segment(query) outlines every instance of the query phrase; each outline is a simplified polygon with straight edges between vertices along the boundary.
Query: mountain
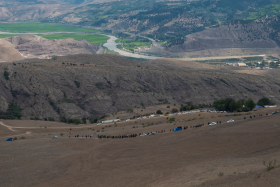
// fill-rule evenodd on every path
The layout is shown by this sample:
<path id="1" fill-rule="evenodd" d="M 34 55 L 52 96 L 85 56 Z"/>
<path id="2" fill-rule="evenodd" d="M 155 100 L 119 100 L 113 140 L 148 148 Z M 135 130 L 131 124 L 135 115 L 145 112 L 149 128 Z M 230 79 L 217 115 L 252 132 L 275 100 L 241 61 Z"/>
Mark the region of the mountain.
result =
<path id="1" fill-rule="evenodd" d="M 40 119 L 54 117 L 57 121 L 61 117 L 74 119 L 83 117 L 99 119 L 104 116 L 123 110 L 130 108 L 158 105 L 160 104 L 187 103 L 191 102 L 195 104 L 210 104 L 214 101 L 221 98 L 230 97 L 237 99 L 245 99 L 251 97 L 256 101 L 265 96 L 270 98 L 280 104 L 279 92 L 280 88 L 279 78 L 262 74 L 254 75 L 255 70 L 250 70 L 246 72 L 242 73 L 242 68 L 224 67 L 204 64 L 196 62 L 184 63 L 186 62 L 167 59 L 160 59 L 147 62 L 138 62 L 114 55 L 73 55 L 44 60 L 38 59 L 19 61 L 12 64 L 4 63 L 0 65 L 0 99 L 3 106 L 7 106 L 9 102 L 13 102 L 23 109 L 22 113 L 24 118 L 36 118 Z M 279 71 L 275 70 L 275 74 L 279 74 Z M 4 112 L 7 108 L 0 109 Z M 259 70 L 258 72 L 266 72 Z"/>

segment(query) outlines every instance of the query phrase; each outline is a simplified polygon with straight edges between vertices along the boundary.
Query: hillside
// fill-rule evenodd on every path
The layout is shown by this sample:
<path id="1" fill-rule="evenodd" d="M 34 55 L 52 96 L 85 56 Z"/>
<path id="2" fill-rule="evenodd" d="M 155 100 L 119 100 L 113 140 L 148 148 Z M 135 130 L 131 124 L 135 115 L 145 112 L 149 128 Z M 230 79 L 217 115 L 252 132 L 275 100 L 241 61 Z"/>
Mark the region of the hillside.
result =
<path id="1" fill-rule="evenodd" d="M 21 36 L 15 36 L 8 38 L 0 39 L 0 59 L 2 62 L 8 61 L 8 62 L 25 59 L 26 58 L 37 58 L 46 59 L 51 58 L 54 56 L 63 56 L 73 54 L 96 54 L 99 49 L 99 46 L 84 40 L 64 39 L 50 40 L 43 38 L 39 36 L 31 35 L 23 35 Z"/>
<path id="2" fill-rule="evenodd" d="M 151 106 L 166 103 L 184 103 L 191 102 L 195 104 L 209 104 L 218 99 L 226 97 L 231 97 L 237 99 L 245 99 L 251 97 L 256 101 L 260 98 L 266 96 L 280 103 L 279 91 L 280 89 L 279 79 L 271 77 L 258 75 L 238 73 L 239 68 L 232 68 L 230 69 L 198 63 L 185 62 L 165 59 L 161 59 L 142 63 L 130 60 L 119 56 L 109 55 L 75 55 L 73 56 L 59 57 L 48 60 L 27 60 L 11 64 L 1 64 L 0 73 L 3 75 L 5 70 L 9 75 L 9 81 L 4 76 L 0 77 L 1 84 L 0 92 L 2 103 L 13 102 L 19 105 L 23 110 L 23 116 L 27 118 L 42 118 L 53 117 L 58 120 L 60 116 L 73 119 L 86 117 L 101 118 L 102 116 L 109 115 L 118 111 L 136 107 Z M 1 112 L 5 112 L 4 108 Z"/>

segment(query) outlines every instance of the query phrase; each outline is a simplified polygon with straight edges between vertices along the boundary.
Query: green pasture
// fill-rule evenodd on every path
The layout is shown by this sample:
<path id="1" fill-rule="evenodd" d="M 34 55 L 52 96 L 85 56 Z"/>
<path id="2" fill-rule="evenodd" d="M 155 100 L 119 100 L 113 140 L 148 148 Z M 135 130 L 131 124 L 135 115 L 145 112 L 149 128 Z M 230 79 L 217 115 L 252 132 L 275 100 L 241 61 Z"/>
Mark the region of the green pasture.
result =
<path id="1" fill-rule="evenodd" d="M 0 34 L 0 38 L 6 38 L 14 36 L 18 36 L 17 35 L 7 34 Z"/>
<path id="2" fill-rule="evenodd" d="M 83 39 L 92 43 L 98 44 L 105 43 L 107 43 L 106 42 L 108 38 L 109 37 L 95 34 L 80 34 L 68 33 L 62 34 L 45 35 L 37 35 L 50 40 L 59 39 L 61 39 L 72 38 L 76 40 Z"/>
<path id="3" fill-rule="evenodd" d="M 46 24 L 33 22 L 23 23 L 25 22 L 20 22 L 18 23 L 0 23 L 0 31 L 6 32 L 19 33 L 25 33 L 32 32 L 36 33 L 45 32 L 100 32 L 100 31 L 82 28 L 69 26 L 64 25 L 52 24 Z"/>

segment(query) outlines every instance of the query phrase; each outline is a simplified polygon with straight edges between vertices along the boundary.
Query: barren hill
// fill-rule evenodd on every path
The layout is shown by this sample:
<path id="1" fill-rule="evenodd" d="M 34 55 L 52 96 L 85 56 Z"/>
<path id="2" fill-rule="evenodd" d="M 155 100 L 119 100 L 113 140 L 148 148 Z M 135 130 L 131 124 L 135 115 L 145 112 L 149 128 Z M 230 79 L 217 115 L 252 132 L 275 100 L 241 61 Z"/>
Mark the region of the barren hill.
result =
<path id="1" fill-rule="evenodd" d="M 180 52 L 187 52 L 204 51 L 205 55 L 207 55 L 207 49 L 211 55 L 218 53 L 222 53 L 225 55 L 223 51 L 231 49 L 234 49 L 235 53 L 240 54 L 248 53 L 255 54 L 268 53 L 272 53 L 276 51 L 280 51 L 278 44 L 278 39 L 275 35 L 275 32 L 278 37 L 278 29 L 272 26 L 277 20 L 273 20 L 259 21 L 236 21 L 225 24 L 212 28 L 207 29 L 203 31 L 187 35 L 181 42 L 183 42 L 182 44 L 172 45 L 168 46 L 168 51 L 177 53 Z M 236 49 L 243 49 L 243 53 L 239 51 Z"/>
<path id="2" fill-rule="evenodd" d="M 41 4 L 37 5 L 28 5 L 18 6 L 4 7 L 0 7 L 0 21 L 33 21 L 48 17 L 52 17 L 61 15 L 73 10 L 76 6 L 74 5 L 48 4 L 50 5 L 44 4 Z"/>
<path id="3" fill-rule="evenodd" d="M 129 60 L 119 56 L 109 55 L 76 55 L 47 60 L 29 60 L 19 62 L 15 65 L 9 64 L 1 64 L 0 73 L 3 75 L 5 69 L 9 74 L 9 81 L 2 76 L 0 78 L 1 83 L 0 93 L 3 103 L 5 103 L 13 101 L 23 108 L 23 114 L 26 118 L 35 117 L 41 118 L 53 117 L 58 120 L 60 116 L 71 118 L 93 117 L 97 118 L 130 108 L 155 105 L 166 103 L 183 103 L 192 102 L 196 104 L 209 104 L 218 99 L 227 97 L 231 97 L 237 99 L 243 99 L 251 97 L 256 100 L 265 96 L 273 99 L 278 103 L 280 103 L 279 91 L 280 87 L 279 79 L 269 77 L 239 73 L 229 69 L 222 69 L 216 66 L 205 65 L 204 67 L 197 63 L 188 64 L 183 62 L 170 61 L 166 59 L 157 60 L 144 63 Z"/>
<path id="4" fill-rule="evenodd" d="M 60 56 L 74 54 L 96 54 L 99 48 L 99 46 L 84 40 L 79 40 L 79 41 L 72 39 L 64 39 L 50 40 L 43 38 L 39 36 L 31 35 L 24 35 L 20 36 L 16 36 L 8 38 L 2 39 L 0 41 L 0 61 L 11 61 L 20 60 L 26 58 L 39 58 L 46 59 L 50 58 L 54 56 Z"/>

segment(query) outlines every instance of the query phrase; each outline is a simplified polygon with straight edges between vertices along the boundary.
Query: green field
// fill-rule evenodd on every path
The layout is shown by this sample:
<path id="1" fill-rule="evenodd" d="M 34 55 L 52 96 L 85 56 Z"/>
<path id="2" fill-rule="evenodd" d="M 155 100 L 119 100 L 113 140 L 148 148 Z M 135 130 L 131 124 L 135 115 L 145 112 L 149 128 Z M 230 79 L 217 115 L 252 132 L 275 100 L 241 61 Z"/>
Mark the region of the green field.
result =
<path id="1" fill-rule="evenodd" d="M 49 24 L 45 24 L 32 22 L 26 23 L 21 22 L 19 23 L 0 23 L 0 31 L 6 32 L 19 33 L 38 32 L 36 33 L 45 32 L 102 32 L 100 31 L 94 30 L 76 27 L 67 26 L 65 25 Z"/>
<path id="2" fill-rule="evenodd" d="M 116 43 L 121 42 L 124 48 L 128 50 L 133 50 L 137 48 L 138 47 L 145 46 L 149 48 L 151 46 L 151 42 L 147 39 L 137 38 L 139 37 L 131 39 L 126 39 L 120 38 L 115 41 Z"/>
<path id="3" fill-rule="evenodd" d="M 0 34 L 0 38 L 6 38 L 14 36 L 18 36 L 17 35 L 5 34 Z"/>
<path id="4" fill-rule="evenodd" d="M 61 39 L 72 38 L 76 40 L 83 39 L 88 41 L 92 43 L 99 44 L 106 43 L 106 42 L 108 38 L 109 37 L 95 34 L 77 34 L 71 33 L 67 33 L 65 34 L 61 34 L 45 35 L 37 35 L 50 40 L 59 39 Z"/>

